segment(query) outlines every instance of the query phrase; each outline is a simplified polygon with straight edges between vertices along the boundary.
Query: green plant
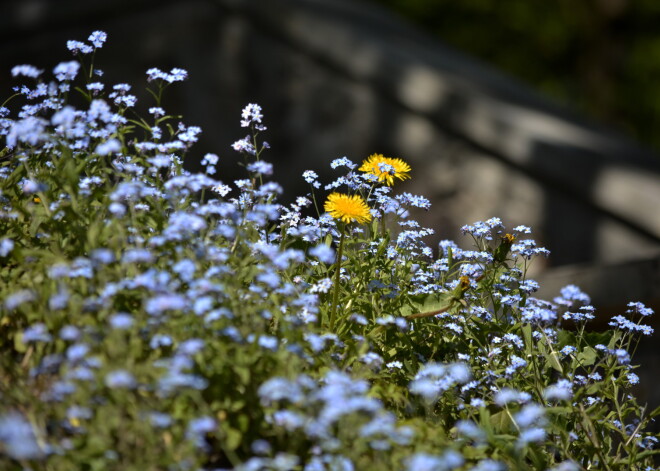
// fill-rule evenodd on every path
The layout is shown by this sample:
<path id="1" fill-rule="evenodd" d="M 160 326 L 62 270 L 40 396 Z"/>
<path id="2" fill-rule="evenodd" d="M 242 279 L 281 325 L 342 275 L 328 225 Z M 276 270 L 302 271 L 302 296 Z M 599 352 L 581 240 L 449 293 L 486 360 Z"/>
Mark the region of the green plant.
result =
<path id="1" fill-rule="evenodd" d="M 240 122 L 250 133 L 232 146 L 245 156 L 246 178 L 228 185 L 214 178 L 219 157 L 204 155 L 205 174 L 184 171 L 183 160 L 201 130 L 178 122 L 159 107 L 163 89 L 188 75 L 182 69 L 147 71 L 155 101 L 148 119 L 139 118 L 128 84 L 115 85 L 106 97 L 87 56 L 103 45 L 104 33 L 95 32 L 86 43 L 69 44 L 84 65 L 86 83 L 77 88 L 89 104 L 78 110 L 67 104 L 80 64 L 68 61 L 55 67 L 56 82 L 41 82 L 39 70 L 21 65 L 14 74 L 36 78 L 36 86 L 17 89 L 26 100 L 15 119 L 3 107 L 0 128 L 6 142 L 0 162 L 0 346 L 0 461 L 5 469 L 171 470 L 178 469 L 293 470 L 407 469 L 412 470 L 651 469 L 656 437 L 644 431 L 654 413 L 637 404 L 628 390 L 637 380 L 629 361 L 638 334 L 651 334 L 651 328 L 621 316 L 614 317 L 611 332 L 590 333 L 585 326 L 595 314 L 587 295 L 570 285 L 551 303 L 531 296 L 539 285 L 526 277 L 530 258 L 548 253 L 524 236 L 531 230 L 522 225 L 507 232 L 498 218 L 463 227 L 477 250 L 464 250 L 444 240 L 436 253 L 422 241 L 431 232 L 410 219 L 410 211 L 431 206 L 424 197 L 394 193 L 395 183 L 413 171 L 404 161 L 374 154 L 360 168 L 345 157 L 331 164 L 344 173 L 323 189 L 331 192 L 320 214 L 317 195 L 322 189 L 314 170 L 303 173 L 312 191 L 286 206 L 278 203 L 279 184 L 268 180 L 273 166 L 262 159 L 268 145 L 258 139 L 266 131 L 260 106 L 249 104 Z M 629 315 L 641 319 L 653 312 L 640 303 L 630 303 Z"/>

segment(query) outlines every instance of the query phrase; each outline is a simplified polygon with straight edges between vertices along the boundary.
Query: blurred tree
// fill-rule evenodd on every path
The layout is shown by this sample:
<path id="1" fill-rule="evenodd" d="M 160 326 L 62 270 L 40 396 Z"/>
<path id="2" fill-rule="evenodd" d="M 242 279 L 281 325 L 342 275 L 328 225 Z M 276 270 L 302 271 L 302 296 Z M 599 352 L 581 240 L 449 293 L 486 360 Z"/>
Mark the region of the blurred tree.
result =
<path id="1" fill-rule="evenodd" d="M 422 0 L 373 0 L 390 8 L 439 36 L 444 42 L 480 58 L 526 81 L 545 93 L 580 111 L 621 129 L 628 134 L 660 150 L 660 133 L 655 132 L 660 125 L 660 32 L 660 0 Z"/>

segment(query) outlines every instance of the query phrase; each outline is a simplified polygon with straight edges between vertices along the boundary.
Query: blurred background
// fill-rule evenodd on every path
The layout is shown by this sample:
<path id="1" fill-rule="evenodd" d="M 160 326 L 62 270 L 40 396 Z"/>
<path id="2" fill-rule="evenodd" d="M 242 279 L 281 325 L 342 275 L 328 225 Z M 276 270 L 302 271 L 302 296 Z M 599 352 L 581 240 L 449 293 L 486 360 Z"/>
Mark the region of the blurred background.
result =
<path id="1" fill-rule="evenodd" d="M 5 0 L 0 6 L 0 96 L 9 96 L 18 82 L 10 77 L 11 66 L 28 63 L 50 71 L 58 62 L 72 59 L 65 45 L 68 39 L 85 40 L 96 28 L 108 32 L 108 43 L 95 56 L 95 66 L 105 71 L 105 84 L 129 82 L 139 99 L 137 109 L 142 115 L 153 102 L 145 92 L 147 68 L 185 67 L 191 78 L 166 90 L 165 109 L 204 130 L 201 138 L 185 164 L 194 171 L 205 152 L 215 152 L 222 158 L 217 177 L 228 183 L 241 176 L 231 144 L 246 134 L 239 126 L 240 111 L 249 102 L 262 104 L 269 129 L 263 136 L 273 147 L 264 158 L 275 163 L 275 179 L 285 186 L 284 202 L 309 191 L 300 174 L 312 168 L 328 181 L 336 175 L 328 167 L 329 161 L 345 155 L 358 163 L 374 152 L 405 159 L 412 165 L 412 179 L 397 188 L 426 196 L 434 203 L 431 211 L 412 215 L 437 232 L 429 244 L 448 237 L 466 245 L 459 232 L 460 226 L 499 215 L 509 228 L 522 223 L 533 227 L 533 238 L 552 251 L 550 258 L 533 263 L 534 276 L 545 287 L 541 295 L 552 299 L 563 285 L 574 282 L 590 294 L 601 315 L 600 328 L 630 300 L 640 300 L 660 312 L 660 135 L 656 131 L 660 118 L 660 30 L 660 3 L 655 0 L 460 0 L 94 0 Z M 653 368 L 642 370 L 642 398 L 660 405 L 660 388 L 652 388 Z M 637 359 L 648 366 L 660 361 L 655 337 L 642 343 Z"/>
<path id="2" fill-rule="evenodd" d="M 447 43 L 523 80 L 548 97 L 602 122 L 610 124 L 627 135 L 647 144 L 656 150 L 660 150 L 660 91 L 656 85 L 660 75 L 660 3 L 655 0 L 587 0 L 577 2 L 570 0 L 509 0 L 504 4 L 495 0 L 470 0 L 458 2 L 447 0 L 377 0 L 376 2 L 400 14 Z"/>

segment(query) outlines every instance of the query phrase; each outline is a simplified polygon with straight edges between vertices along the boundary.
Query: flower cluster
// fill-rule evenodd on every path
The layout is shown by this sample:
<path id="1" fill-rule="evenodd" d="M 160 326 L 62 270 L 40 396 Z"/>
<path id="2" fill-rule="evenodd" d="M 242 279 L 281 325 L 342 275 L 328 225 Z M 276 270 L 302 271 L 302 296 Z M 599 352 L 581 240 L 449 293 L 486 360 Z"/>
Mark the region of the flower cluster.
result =
<path id="1" fill-rule="evenodd" d="M 250 133 L 231 147 L 243 156 L 245 178 L 223 182 L 223 165 L 232 158 L 210 153 L 200 157 L 204 173 L 192 173 L 183 168 L 202 129 L 182 123 L 162 109 L 162 91 L 188 76 L 182 69 L 146 71 L 153 103 L 146 104 L 147 118 L 139 117 L 140 107 L 128 84 L 103 84 L 92 60 L 107 38 L 97 30 L 84 42 L 67 43 L 76 60 L 59 63 L 49 75 L 27 64 L 13 67 L 12 76 L 29 80 L 0 111 L 0 393 L 0 469 L 61 469 L 282 470 L 315 471 L 368 469 L 397 470 L 651 470 L 657 438 L 647 430 L 653 416 L 630 393 L 639 381 L 632 359 L 639 335 L 651 335 L 652 328 L 640 322 L 654 312 L 642 303 L 630 303 L 626 312 L 612 318 L 609 332 L 588 332 L 588 322 L 599 315 L 586 294 L 571 284 L 550 301 L 533 297 L 540 285 L 526 276 L 530 259 L 548 252 L 526 237 L 532 231 L 523 225 L 508 230 L 498 217 L 463 227 L 476 246 L 468 250 L 449 240 L 431 248 L 424 242 L 433 229 L 421 227 L 411 216 L 431 206 L 425 197 L 394 191 L 393 184 L 409 178 L 409 164 L 374 153 L 359 166 L 344 156 L 330 166 L 343 174 L 325 186 L 313 169 L 302 174 L 311 191 L 283 204 L 271 164 L 263 159 L 269 145 L 256 137 L 267 129 L 262 108 L 252 103 L 243 110 L 239 124 Z M 76 109 L 69 97 L 80 92 L 83 105 Z"/>

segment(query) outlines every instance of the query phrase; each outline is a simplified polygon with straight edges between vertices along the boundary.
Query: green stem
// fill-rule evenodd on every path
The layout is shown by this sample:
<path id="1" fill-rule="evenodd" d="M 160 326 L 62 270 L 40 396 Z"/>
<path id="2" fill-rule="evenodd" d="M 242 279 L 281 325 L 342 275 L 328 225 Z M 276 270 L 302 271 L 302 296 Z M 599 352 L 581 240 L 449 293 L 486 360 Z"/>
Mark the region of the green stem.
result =
<path id="1" fill-rule="evenodd" d="M 337 255 L 336 268 L 335 275 L 333 299 L 332 304 L 329 325 L 330 330 L 333 331 L 336 318 L 336 310 L 338 302 L 339 290 L 341 265 L 343 252 L 343 247 L 345 235 L 345 227 L 346 226 L 342 225 L 339 245 Z"/>
<path id="2" fill-rule="evenodd" d="M 314 189 L 313 185 L 309 185 L 311 186 L 311 194 L 313 203 L 317 213 L 317 217 L 320 217 L 321 213 L 319 210 L 319 209 L 315 195 Z"/>
<path id="3" fill-rule="evenodd" d="M 14 94 L 8 97 L 0 106 L 3 107 L 11 100 L 17 96 L 21 95 L 21 93 L 14 93 Z"/>
<path id="4" fill-rule="evenodd" d="M 430 317 L 443 313 L 449 310 L 453 305 L 455 301 L 451 300 L 449 304 L 437 310 L 412 314 L 403 317 L 407 319 L 414 319 Z"/>

